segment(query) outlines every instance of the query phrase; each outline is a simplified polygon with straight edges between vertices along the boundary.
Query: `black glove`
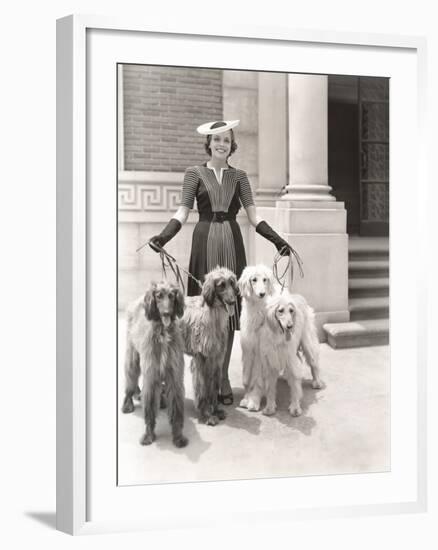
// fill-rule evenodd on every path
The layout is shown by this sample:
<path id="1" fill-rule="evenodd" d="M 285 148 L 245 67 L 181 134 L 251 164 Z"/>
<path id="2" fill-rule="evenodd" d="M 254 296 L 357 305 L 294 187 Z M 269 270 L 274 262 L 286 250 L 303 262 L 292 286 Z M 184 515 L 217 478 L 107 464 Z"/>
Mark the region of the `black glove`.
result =
<path id="1" fill-rule="evenodd" d="M 290 247 L 288 243 L 281 237 L 263 220 L 257 224 L 255 231 L 274 244 L 282 256 L 286 256 L 290 255 Z"/>
<path id="2" fill-rule="evenodd" d="M 182 226 L 180 222 L 176 218 L 171 218 L 171 219 L 159 235 L 153 236 L 150 240 L 149 245 L 155 252 L 159 252 L 158 248 L 153 245 L 156 245 L 161 248 L 178 233 Z"/>

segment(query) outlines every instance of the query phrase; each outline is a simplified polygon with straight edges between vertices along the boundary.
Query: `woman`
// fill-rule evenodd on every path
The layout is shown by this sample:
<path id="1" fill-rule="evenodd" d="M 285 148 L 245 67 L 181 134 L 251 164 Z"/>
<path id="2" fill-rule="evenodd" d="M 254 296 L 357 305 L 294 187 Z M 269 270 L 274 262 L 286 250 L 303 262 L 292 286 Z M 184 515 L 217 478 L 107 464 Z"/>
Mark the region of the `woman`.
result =
<path id="1" fill-rule="evenodd" d="M 238 149 L 232 129 L 239 124 L 239 120 L 210 122 L 197 127 L 198 133 L 206 136 L 205 148 L 210 158 L 204 165 L 191 167 L 186 170 L 183 184 L 181 204 L 176 213 L 160 234 L 150 239 L 151 248 L 155 244 L 162 247 L 178 232 L 186 221 L 196 199 L 200 218 L 194 229 L 189 269 L 192 275 L 202 281 L 205 274 L 218 265 L 231 269 L 239 278 L 246 264 L 244 244 L 236 216 L 241 207 L 244 207 L 249 220 L 258 233 L 273 243 L 282 255 L 289 255 L 289 245 L 263 220 L 258 216 L 251 189 L 246 173 L 229 165 L 227 160 Z M 228 374 L 228 369 L 234 337 L 234 330 L 239 329 L 239 305 L 230 321 L 230 331 L 227 351 L 223 367 L 220 400 L 225 405 L 231 405 L 234 400 Z M 188 296 L 199 295 L 200 290 L 196 282 L 188 278 Z"/>

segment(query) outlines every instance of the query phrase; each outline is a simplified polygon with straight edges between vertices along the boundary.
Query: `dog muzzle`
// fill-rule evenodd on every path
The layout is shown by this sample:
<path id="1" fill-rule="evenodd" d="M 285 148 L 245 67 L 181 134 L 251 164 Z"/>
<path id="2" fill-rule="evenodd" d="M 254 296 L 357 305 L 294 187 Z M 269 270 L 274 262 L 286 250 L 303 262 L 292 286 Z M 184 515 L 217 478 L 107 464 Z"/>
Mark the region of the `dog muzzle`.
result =
<path id="1" fill-rule="evenodd" d="M 170 315 L 162 315 L 161 318 L 162 323 L 165 328 L 168 328 L 170 325 L 172 320 Z"/>
<path id="2" fill-rule="evenodd" d="M 279 317 L 275 317 L 279 326 L 281 330 L 285 336 L 286 341 L 290 341 L 291 339 L 292 334 L 293 330 L 293 326 L 289 329 L 285 329 L 278 318 Z"/>

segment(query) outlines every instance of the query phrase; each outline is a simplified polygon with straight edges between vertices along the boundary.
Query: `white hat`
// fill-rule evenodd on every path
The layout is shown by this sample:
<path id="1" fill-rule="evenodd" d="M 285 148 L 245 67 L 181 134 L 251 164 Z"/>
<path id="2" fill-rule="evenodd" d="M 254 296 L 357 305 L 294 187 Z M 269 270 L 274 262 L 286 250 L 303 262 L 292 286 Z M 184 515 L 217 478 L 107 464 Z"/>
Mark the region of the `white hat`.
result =
<path id="1" fill-rule="evenodd" d="M 206 123 L 201 125 L 197 128 L 197 132 L 203 135 L 218 134 L 226 131 L 231 129 L 235 127 L 239 124 L 240 120 L 234 120 L 232 121 L 215 121 Z"/>

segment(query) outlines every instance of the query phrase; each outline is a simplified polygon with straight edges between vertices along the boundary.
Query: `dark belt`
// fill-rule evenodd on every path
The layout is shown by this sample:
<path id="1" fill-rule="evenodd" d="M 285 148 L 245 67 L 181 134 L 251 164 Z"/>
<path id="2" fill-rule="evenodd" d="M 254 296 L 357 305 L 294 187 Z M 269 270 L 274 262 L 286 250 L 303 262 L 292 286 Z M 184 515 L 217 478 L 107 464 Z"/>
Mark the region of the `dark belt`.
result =
<path id="1" fill-rule="evenodd" d="M 227 212 L 221 211 L 218 212 L 206 213 L 199 214 L 199 221 L 208 221 L 213 222 L 222 223 L 225 221 L 236 220 L 236 216 Z"/>

